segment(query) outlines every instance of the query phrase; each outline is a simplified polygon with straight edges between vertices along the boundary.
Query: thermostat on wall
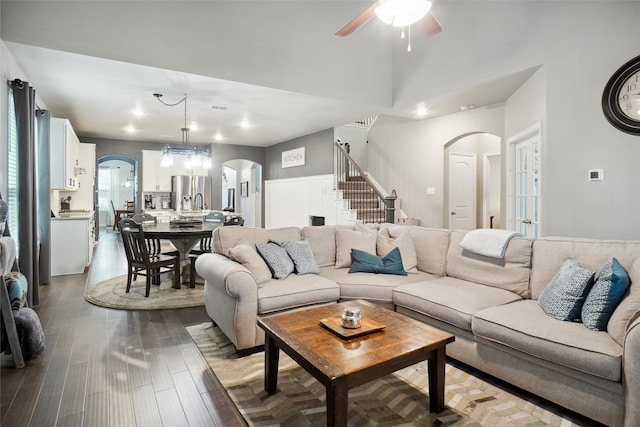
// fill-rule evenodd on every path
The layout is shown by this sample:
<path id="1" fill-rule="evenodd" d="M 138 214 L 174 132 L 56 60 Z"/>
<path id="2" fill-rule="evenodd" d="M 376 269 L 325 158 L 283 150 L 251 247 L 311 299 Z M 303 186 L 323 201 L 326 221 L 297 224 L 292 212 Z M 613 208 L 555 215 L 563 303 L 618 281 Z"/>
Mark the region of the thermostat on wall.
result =
<path id="1" fill-rule="evenodd" d="M 590 169 L 589 172 L 589 181 L 603 181 L 603 170 L 601 169 Z"/>

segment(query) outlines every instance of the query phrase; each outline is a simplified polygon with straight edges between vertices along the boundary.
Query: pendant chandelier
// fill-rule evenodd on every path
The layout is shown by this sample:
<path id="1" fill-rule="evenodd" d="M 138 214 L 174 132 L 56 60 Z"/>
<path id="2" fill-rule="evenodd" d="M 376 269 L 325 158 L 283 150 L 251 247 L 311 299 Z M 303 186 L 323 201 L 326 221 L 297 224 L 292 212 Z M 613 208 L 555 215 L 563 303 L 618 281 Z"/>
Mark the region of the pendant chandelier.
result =
<path id="1" fill-rule="evenodd" d="M 174 103 L 167 103 L 160 98 L 164 95 L 154 92 L 153 96 L 164 105 L 172 107 L 184 103 L 184 125 L 181 129 L 182 137 L 182 146 L 175 146 L 167 145 L 162 151 L 161 167 L 171 167 L 174 163 L 174 155 L 179 155 L 186 156 L 185 167 L 190 170 L 196 168 L 210 169 L 212 164 L 210 152 L 207 148 L 200 148 L 189 145 L 189 133 L 190 129 L 187 126 L 187 97 L 186 93 L 182 99 Z"/>

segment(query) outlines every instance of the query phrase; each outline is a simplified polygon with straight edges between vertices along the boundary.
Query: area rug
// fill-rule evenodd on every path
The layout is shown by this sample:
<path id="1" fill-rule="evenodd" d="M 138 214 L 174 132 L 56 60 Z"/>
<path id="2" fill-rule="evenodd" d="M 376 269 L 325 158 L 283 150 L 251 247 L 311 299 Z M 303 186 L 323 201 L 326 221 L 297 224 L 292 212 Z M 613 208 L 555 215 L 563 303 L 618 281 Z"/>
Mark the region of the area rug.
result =
<path id="1" fill-rule="evenodd" d="M 446 368 L 446 410 L 435 415 L 429 412 L 427 362 L 423 362 L 353 389 L 349 391 L 348 414 L 348 426 L 481 426 L 575 426 L 578 425 L 529 401 L 522 399 L 448 364 Z M 326 426 L 326 411 L 325 388 L 284 353 L 280 353 L 278 392 L 270 396 L 264 390 L 264 352 L 241 358 L 237 357 L 234 347 L 219 328 L 209 323 L 191 326 L 187 330 L 210 366 L 250 426 Z"/>
<path id="2" fill-rule="evenodd" d="M 127 310 L 149 310 L 170 309 L 192 307 L 204 305 L 204 286 L 200 283 L 193 288 L 183 285 L 181 289 L 172 289 L 172 279 L 164 279 L 159 286 L 151 286 L 149 298 L 145 297 L 146 281 L 145 276 L 138 276 L 137 280 L 133 282 L 129 293 L 125 293 L 127 276 L 123 275 L 99 283 L 89 287 L 85 291 L 85 299 L 91 303 L 103 307 Z"/>

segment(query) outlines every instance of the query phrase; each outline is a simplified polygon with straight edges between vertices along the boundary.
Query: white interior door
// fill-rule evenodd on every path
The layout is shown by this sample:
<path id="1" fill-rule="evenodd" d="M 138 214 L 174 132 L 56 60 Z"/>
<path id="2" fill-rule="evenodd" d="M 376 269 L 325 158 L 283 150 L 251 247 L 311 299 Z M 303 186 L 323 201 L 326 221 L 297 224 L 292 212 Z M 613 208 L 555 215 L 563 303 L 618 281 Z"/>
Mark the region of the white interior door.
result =
<path id="1" fill-rule="evenodd" d="M 449 228 L 459 230 L 471 230 L 476 228 L 476 154 L 466 154 L 450 153 L 449 158 Z"/>
<path id="2" fill-rule="evenodd" d="M 535 127 L 532 132 L 524 133 L 520 138 L 516 138 L 509 144 L 511 155 L 510 181 L 511 187 L 509 192 L 511 201 L 509 220 L 510 228 L 528 237 L 539 237 L 541 228 L 540 165 L 540 134 L 539 127 Z"/>

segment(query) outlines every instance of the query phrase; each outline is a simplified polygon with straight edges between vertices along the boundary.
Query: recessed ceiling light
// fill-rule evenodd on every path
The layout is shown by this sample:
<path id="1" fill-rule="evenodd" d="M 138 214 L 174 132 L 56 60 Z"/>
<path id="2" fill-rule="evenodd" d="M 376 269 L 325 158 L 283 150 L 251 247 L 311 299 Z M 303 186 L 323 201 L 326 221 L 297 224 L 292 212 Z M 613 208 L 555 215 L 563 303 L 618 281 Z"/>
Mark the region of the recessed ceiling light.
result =
<path id="1" fill-rule="evenodd" d="M 134 133 L 138 130 L 131 124 L 129 124 L 126 128 L 125 126 L 125 131 L 128 133 Z"/>
<path id="2" fill-rule="evenodd" d="M 416 111 L 416 116 L 419 117 L 425 117 L 429 112 L 429 111 L 426 106 L 422 105 L 419 105 Z"/>
<path id="3" fill-rule="evenodd" d="M 224 138 L 221 132 L 217 132 L 213 137 L 215 141 L 219 142 L 223 140 Z"/>
<path id="4" fill-rule="evenodd" d="M 472 104 L 468 104 L 470 105 L 461 105 L 460 108 L 461 111 L 465 111 L 470 110 L 476 108 L 476 105 Z"/>
<path id="5" fill-rule="evenodd" d="M 199 128 L 196 122 L 194 121 L 189 124 L 189 130 L 192 131 L 197 131 Z"/>
<path id="6" fill-rule="evenodd" d="M 246 129 L 252 126 L 248 119 L 244 118 L 240 124 L 240 126 L 245 129 Z"/>
<path id="7" fill-rule="evenodd" d="M 139 107 L 136 108 L 132 110 L 132 114 L 137 117 L 141 117 L 144 116 L 144 111 Z"/>

